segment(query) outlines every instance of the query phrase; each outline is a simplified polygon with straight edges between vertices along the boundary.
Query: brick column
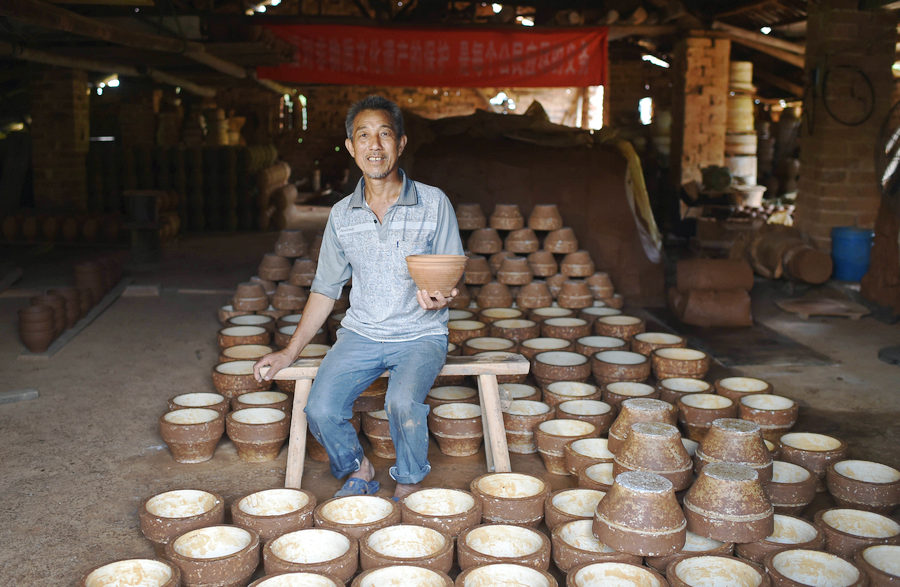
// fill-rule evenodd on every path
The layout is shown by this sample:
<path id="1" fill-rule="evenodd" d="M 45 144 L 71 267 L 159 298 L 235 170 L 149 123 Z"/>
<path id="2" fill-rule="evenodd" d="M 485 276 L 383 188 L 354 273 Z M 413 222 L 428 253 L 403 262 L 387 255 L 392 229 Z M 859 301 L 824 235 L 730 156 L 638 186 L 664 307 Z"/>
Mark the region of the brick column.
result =
<path id="1" fill-rule="evenodd" d="M 801 165 L 796 218 L 799 227 L 822 250 L 830 250 L 830 230 L 836 226 L 873 227 L 880 203 L 880 194 L 875 173 L 874 153 L 880 130 L 892 101 L 893 86 L 892 67 L 897 23 L 894 13 L 882 10 L 862 11 L 852 8 L 857 2 L 830 0 L 823 3 L 810 3 L 806 47 L 806 80 L 821 79 L 825 72 L 837 66 L 849 65 L 866 75 L 874 88 L 873 110 L 867 121 L 857 126 L 849 126 L 834 119 L 825 109 L 823 91 L 820 83 L 814 101 L 808 90 L 805 116 L 812 120 L 811 131 L 805 124 L 800 130 L 800 161 Z M 851 89 L 829 82 L 829 103 L 837 116 L 852 115 L 858 106 Z M 831 74 L 831 80 L 847 77 Z"/>
<path id="2" fill-rule="evenodd" d="M 679 186 L 691 180 L 701 181 L 701 168 L 711 165 L 724 165 L 724 152 L 727 114 L 727 101 L 731 40 L 692 32 L 690 36 L 680 41 L 676 47 L 673 77 L 676 85 L 673 92 L 672 155 L 672 181 Z"/>
<path id="3" fill-rule="evenodd" d="M 89 97 L 87 93 L 87 76 L 85 71 L 59 68 L 48 68 L 34 74 L 31 85 L 32 103 L 32 152 L 34 183 L 34 199 L 36 208 L 46 210 L 85 210 L 87 202 L 87 183 L 86 160 L 89 144 Z"/>

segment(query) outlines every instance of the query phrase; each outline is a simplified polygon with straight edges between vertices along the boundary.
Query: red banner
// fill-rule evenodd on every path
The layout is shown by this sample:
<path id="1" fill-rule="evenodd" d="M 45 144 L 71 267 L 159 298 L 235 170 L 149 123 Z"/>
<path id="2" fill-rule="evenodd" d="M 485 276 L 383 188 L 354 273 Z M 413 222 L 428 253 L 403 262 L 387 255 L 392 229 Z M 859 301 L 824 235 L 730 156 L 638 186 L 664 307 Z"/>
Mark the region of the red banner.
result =
<path id="1" fill-rule="evenodd" d="M 260 78 L 307 84 L 374 85 L 388 86 L 527 87 L 581 87 L 605 84 L 607 71 L 607 29 L 603 27 L 568 29 L 510 31 L 506 30 L 386 28 L 342 25 L 270 25 L 271 31 L 297 47 L 296 62 L 275 67 L 259 67 L 256 72 Z"/>

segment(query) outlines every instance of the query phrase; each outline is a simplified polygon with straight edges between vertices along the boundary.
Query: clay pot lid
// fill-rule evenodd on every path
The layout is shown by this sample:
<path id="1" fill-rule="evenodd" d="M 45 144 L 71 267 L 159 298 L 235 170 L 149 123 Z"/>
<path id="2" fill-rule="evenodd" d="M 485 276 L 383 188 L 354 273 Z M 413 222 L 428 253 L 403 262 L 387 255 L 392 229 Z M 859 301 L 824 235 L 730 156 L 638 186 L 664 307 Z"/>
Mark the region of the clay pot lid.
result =
<path id="1" fill-rule="evenodd" d="M 351 539 L 336 531 L 319 528 L 309 528 L 287 533 L 272 540 L 266 548 L 277 558 L 288 562 L 306 564 L 317 564 L 337 559 L 345 555 L 352 547 Z"/>
<path id="2" fill-rule="evenodd" d="M 614 456 L 612 452 L 608 450 L 608 439 L 602 438 L 585 438 L 571 441 L 568 445 L 571 451 L 584 456 L 594 458 L 602 458 L 611 460 Z"/>
<path id="3" fill-rule="evenodd" d="M 318 506 L 320 516 L 336 524 L 351 526 L 357 526 L 369 524 L 382 520 L 390 516 L 397 506 L 394 502 L 377 496 L 350 496 L 331 499 Z"/>
<path id="4" fill-rule="evenodd" d="M 782 446 L 789 447 L 800 450 L 814 452 L 828 452 L 842 449 L 845 445 L 842 441 L 834 437 L 821 434 L 805 432 L 794 432 L 785 434 L 780 437 L 779 441 Z"/>
<path id="5" fill-rule="evenodd" d="M 675 577 L 687 585 L 727 585 L 731 587 L 757 587 L 764 584 L 768 585 L 768 577 L 757 568 L 746 562 L 735 557 L 706 555 L 686 558 L 671 562 L 666 570 L 666 576 Z"/>
<path id="6" fill-rule="evenodd" d="M 900 546 L 896 545 L 874 545 L 866 548 L 857 553 L 854 559 L 856 563 L 864 568 L 868 565 L 878 573 L 882 573 L 891 579 L 895 580 L 900 577 Z M 873 571 L 865 569 L 870 573 Z"/>
<path id="7" fill-rule="evenodd" d="M 223 502 L 217 495 L 203 490 L 191 489 L 178 489 L 164 492 L 153 496 L 145 500 L 142 507 L 149 514 L 158 518 L 183 519 L 200 516 L 207 513 Z"/>
<path id="8" fill-rule="evenodd" d="M 449 401 L 468 399 L 476 396 L 479 391 L 475 388 L 464 386 L 438 386 L 430 389 L 427 395 L 435 399 Z"/>
<path id="9" fill-rule="evenodd" d="M 581 398 L 595 394 L 599 390 L 596 386 L 588 383 L 569 381 L 556 381 L 547 385 L 547 390 L 556 395 L 572 398 Z"/>
<path id="10" fill-rule="evenodd" d="M 261 578 L 251 584 L 247 587 L 293 587 L 297 586 L 308 587 L 344 587 L 344 582 L 334 577 L 317 573 L 299 572 L 290 572 L 267 576 Z"/>
<path id="11" fill-rule="evenodd" d="M 600 490 L 580 488 L 574 488 L 570 489 L 563 489 L 553 493 L 549 497 L 549 502 L 555 507 L 566 514 L 584 518 L 592 518 L 598 503 L 605 497 L 606 493 Z"/>
<path id="12" fill-rule="evenodd" d="M 181 535 L 168 545 L 179 556 L 189 560 L 198 560 L 209 561 L 226 559 L 253 547 L 259 543 L 258 535 L 251 530 L 236 526 L 218 525 L 192 530 Z"/>
<path id="13" fill-rule="evenodd" d="M 481 417 L 481 406 L 469 403 L 446 403 L 432 409 L 431 413 L 434 417 L 455 420 L 472 419 Z"/>
<path id="14" fill-rule="evenodd" d="M 687 406 L 698 409 L 707 409 L 716 410 L 728 408 L 734 404 L 732 400 L 726 397 L 714 394 L 700 393 L 690 394 L 681 397 L 677 401 Z"/>
<path id="15" fill-rule="evenodd" d="M 456 489 L 434 488 L 428 488 L 413 492 L 403 499 L 403 505 L 419 515 L 436 517 L 457 515 L 472 510 L 476 504 L 474 497 L 468 492 Z"/>
<path id="16" fill-rule="evenodd" d="M 829 467 L 837 475 L 876 487 L 880 485 L 889 485 L 897 483 L 900 479 L 900 471 L 887 465 L 871 461 L 857 460 L 845 460 L 831 463 Z"/>
<path id="17" fill-rule="evenodd" d="M 752 394 L 741 397 L 740 403 L 749 408 L 762 411 L 778 411 L 791 409 L 797 404 L 792 399 L 782 396 L 770 394 Z"/>
<path id="18" fill-rule="evenodd" d="M 546 491 L 547 487 L 544 481 L 534 476 L 518 473 L 490 473 L 473 480 L 473 486 L 483 493 L 494 497 L 506 499 L 529 499 Z"/>
<path id="19" fill-rule="evenodd" d="M 845 508 L 831 508 L 833 509 L 821 510 L 815 514 L 816 522 L 828 527 L 831 531 L 848 536 L 872 539 L 879 539 L 892 538 L 900 535 L 900 524 L 888 517 L 874 512 Z"/>
<path id="20" fill-rule="evenodd" d="M 643 587 L 660 587 L 667 584 L 660 574 L 646 567 L 627 563 L 605 562 L 598 563 L 587 563 L 570 570 L 568 576 L 569 585 L 573 587 L 589 587 L 593 585 L 639 585 Z"/>
<path id="21" fill-rule="evenodd" d="M 408 271 L 419 289 L 426 290 L 430 293 L 438 291 L 447 298 L 462 276 L 466 266 L 467 257 L 463 255 L 411 255 L 406 257 Z"/>
<path id="22" fill-rule="evenodd" d="M 166 412 L 160 419 L 169 425 L 180 426 L 189 426 L 205 424 L 209 422 L 213 422 L 221 416 L 220 412 L 216 410 L 205 408 L 184 408 Z"/>
<path id="23" fill-rule="evenodd" d="M 823 585 L 823 579 L 830 585 L 853 586 L 864 584 L 860 570 L 854 565 L 836 555 L 823 551 L 800 549 L 791 549 L 767 555 L 765 559 L 765 567 L 776 580 L 781 576 L 802 585 Z"/>
<path id="24" fill-rule="evenodd" d="M 535 530 L 520 526 L 501 524 L 488 524 L 468 529 L 463 539 L 468 547 L 481 554 L 499 559 L 515 559 L 537 553 L 549 542 L 545 535 Z"/>
<path id="25" fill-rule="evenodd" d="M 221 403 L 225 401 L 225 397 L 221 394 L 209 392 L 190 392 L 173 396 L 170 401 L 185 408 L 203 408 Z"/>
<path id="26" fill-rule="evenodd" d="M 676 378 L 667 378 L 660 381 L 659 385 L 667 389 L 683 393 L 700 393 L 708 391 L 713 387 L 708 382 L 698 379 L 678 377 Z"/>
<path id="27" fill-rule="evenodd" d="M 506 413 L 516 416 L 535 416 L 549 413 L 552 408 L 547 404 L 542 402 L 530 400 L 512 400 L 505 412 Z"/>
<path id="28" fill-rule="evenodd" d="M 626 396 L 638 399 L 642 399 L 645 396 L 652 395 L 655 391 L 653 387 L 644 383 L 634 382 L 614 382 L 606 385 L 606 389 L 611 393 L 622 396 Z M 644 398 L 648 400 L 653 398 Z M 637 409 L 641 409 L 639 405 Z"/>
<path id="29" fill-rule="evenodd" d="M 400 560 L 416 559 L 432 556 L 440 552 L 451 542 L 449 537 L 434 529 L 422 526 L 409 524 L 399 524 L 371 531 L 363 540 L 368 547 L 382 557 Z"/>
<path id="30" fill-rule="evenodd" d="M 172 563 L 164 560 L 135 558 L 116 561 L 102 565 L 89 571 L 81 580 L 79 584 L 84 587 L 105 587 L 111 585 L 138 585 L 165 587 L 180 585 L 180 570 Z"/>
<path id="31" fill-rule="evenodd" d="M 414 585 L 418 587 L 445 587 L 452 586 L 452 581 L 446 574 L 423 567 L 405 564 L 388 566 L 372 569 L 363 572 L 353 580 L 351 587 L 381 587 L 389 585 Z"/>
<path id="32" fill-rule="evenodd" d="M 810 471 L 799 465 L 792 463 L 781 461 L 773 461 L 773 471 L 771 483 L 779 483 L 783 484 L 796 483 L 801 483 L 809 479 L 812 474 Z"/>
<path id="33" fill-rule="evenodd" d="M 648 357 L 634 352 L 628 351 L 608 350 L 599 352 L 594 354 L 594 358 L 599 361 L 606 363 L 620 365 L 636 365 L 644 363 L 648 361 Z"/>
<path id="34" fill-rule="evenodd" d="M 557 587 L 558 583 L 548 572 L 523 565 L 511 563 L 495 563 L 470 568 L 460 573 L 455 584 L 464 587 L 499 585 L 519 585 L 533 587 Z"/>
<path id="35" fill-rule="evenodd" d="M 596 426 L 588 422 L 580 420 L 559 418 L 542 422 L 538 425 L 538 429 L 541 432 L 550 436 L 561 437 L 571 437 L 582 436 L 592 434 L 596 431 Z"/>
<path id="36" fill-rule="evenodd" d="M 256 492 L 241 498 L 236 505 L 239 510 L 247 515 L 264 517 L 279 516 L 300 510 L 315 502 L 315 498 L 305 491 L 289 488 L 276 488 Z"/>

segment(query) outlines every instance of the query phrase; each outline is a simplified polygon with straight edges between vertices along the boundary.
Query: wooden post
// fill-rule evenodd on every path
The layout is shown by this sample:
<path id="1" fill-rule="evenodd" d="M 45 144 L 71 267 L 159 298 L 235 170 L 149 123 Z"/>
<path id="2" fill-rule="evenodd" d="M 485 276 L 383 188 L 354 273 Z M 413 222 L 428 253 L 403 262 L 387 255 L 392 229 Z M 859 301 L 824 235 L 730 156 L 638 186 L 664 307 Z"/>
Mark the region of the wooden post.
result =
<path id="1" fill-rule="evenodd" d="M 311 378 L 296 379 L 292 411 L 292 415 L 285 482 L 285 487 L 299 489 L 301 485 L 305 459 L 307 426 L 307 421 L 304 409 L 307 403 L 312 382 Z"/>
<path id="2" fill-rule="evenodd" d="M 511 472 L 506 436 L 500 406 L 498 381 L 495 374 L 479 374 L 478 379 L 479 393 L 482 404 L 482 415 L 487 433 L 485 437 L 485 446 L 486 454 L 492 455 L 489 459 L 489 469 L 496 472 Z M 493 469 L 490 465 L 492 459 Z"/>

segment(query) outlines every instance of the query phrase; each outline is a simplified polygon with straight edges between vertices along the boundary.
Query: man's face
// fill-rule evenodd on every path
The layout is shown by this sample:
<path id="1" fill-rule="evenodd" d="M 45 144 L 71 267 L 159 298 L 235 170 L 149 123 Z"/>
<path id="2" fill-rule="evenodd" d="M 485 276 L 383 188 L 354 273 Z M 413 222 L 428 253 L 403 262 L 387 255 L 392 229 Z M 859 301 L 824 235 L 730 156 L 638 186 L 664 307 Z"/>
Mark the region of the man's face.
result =
<path id="1" fill-rule="evenodd" d="M 406 135 L 398 137 L 391 123 L 390 115 L 385 110 L 363 110 L 354 118 L 352 138 L 346 140 L 345 144 L 349 152 L 363 173 L 365 177 L 372 179 L 382 179 L 388 176 L 398 168 L 399 158 L 407 141 Z"/>

